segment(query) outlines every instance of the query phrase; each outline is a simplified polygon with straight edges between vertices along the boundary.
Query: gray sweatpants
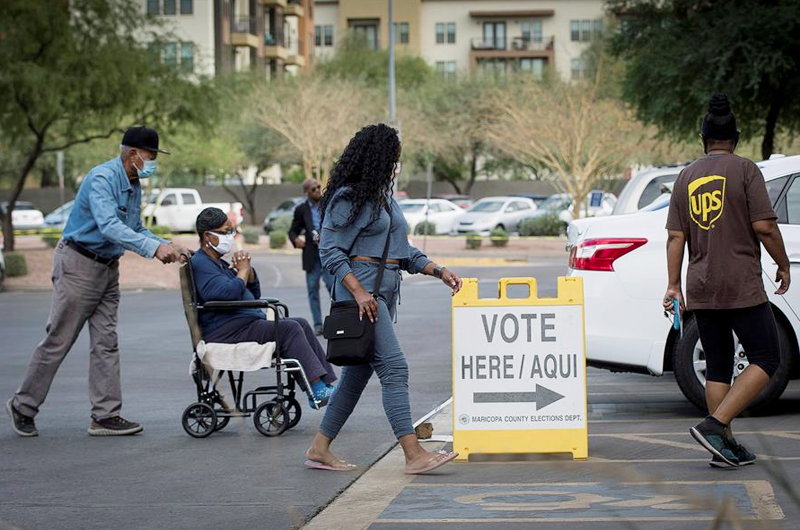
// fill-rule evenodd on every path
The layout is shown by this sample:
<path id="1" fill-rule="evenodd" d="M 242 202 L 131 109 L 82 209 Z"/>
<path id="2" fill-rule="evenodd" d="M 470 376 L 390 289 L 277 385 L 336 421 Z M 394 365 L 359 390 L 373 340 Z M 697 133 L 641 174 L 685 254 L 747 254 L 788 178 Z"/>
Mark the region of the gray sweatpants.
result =
<path id="1" fill-rule="evenodd" d="M 46 327 L 46 336 L 35 350 L 21 385 L 15 396 L 13 406 L 20 412 L 28 416 L 35 416 L 46 397 L 57 370 L 88 320 L 90 328 L 91 353 L 90 357 L 89 388 L 93 419 L 103 419 L 119 415 L 121 406 L 120 369 L 117 331 L 117 314 L 120 297 L 118 261 L 110 266 L 95 262 L 67 246 L 62 240 L 57 246 L 54 255 L 52 276 L 53 288 L 52 306 Z"/>

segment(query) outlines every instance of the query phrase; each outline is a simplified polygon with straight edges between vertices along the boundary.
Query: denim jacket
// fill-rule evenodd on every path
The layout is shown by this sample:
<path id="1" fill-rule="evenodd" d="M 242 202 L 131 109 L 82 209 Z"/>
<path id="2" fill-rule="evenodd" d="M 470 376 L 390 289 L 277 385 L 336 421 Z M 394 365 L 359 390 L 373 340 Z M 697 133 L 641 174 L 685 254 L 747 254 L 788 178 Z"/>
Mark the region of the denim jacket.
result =
<path id="1" fill-rule="evenodd" d="M 341 283 L 347 274 L 351 272 L 350 257 L 361 256 L 381 258 L 389 224 L 389 214 L 385 209 L 381 209 L 380 215 L 372 222 L 373 206 L 367 203 L 352 224 L 345 226 L 353 206 L 346 196 L 349 188 L 341 188 L 335 193 L 327 207 L 323 221 L 319 248 L 322 265 Z M 391 208 L 392 222 L 392 230 L 387 258 L 400 260 L 400 268 L 410 273 L 421 273 L 431 261 L 425 254 L 408 243 L 406 222 L 400 207 L 392 197 L 387 196 L 388 203 Z"/>
<path id="2" fill-rule="evenodd" d="M 126 249 L 137 253 L 144 257 L 152 258 L 160 244 L 168 241 L 159 238 L 143 227 L 141 220 L 141 186 L 138 181 L 130 182 L 125 171 L 120 156 L 91 169 L 81 185 L 75 200 L 75 205 L 69 217 L 63 232 L 63 240 L 74 242 L 102 257 L 113 259 L 121 256 Z"/>

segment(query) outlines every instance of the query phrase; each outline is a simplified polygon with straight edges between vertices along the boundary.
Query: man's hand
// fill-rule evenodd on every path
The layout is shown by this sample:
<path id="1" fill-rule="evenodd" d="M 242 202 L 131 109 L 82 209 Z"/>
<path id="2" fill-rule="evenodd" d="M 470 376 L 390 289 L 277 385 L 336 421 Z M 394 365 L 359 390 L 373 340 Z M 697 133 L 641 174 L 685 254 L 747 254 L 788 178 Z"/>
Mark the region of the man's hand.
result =
<path id="1" fill-rule="evenodd" d="M 462 281 L 460 277 L 455 273 L 444 267 L 441 272 L 441 279 L 443 283 L 452 289 L 452 296 L 459 292 L 462 286 Z"/>
<path id="2" fill-rule="evenodd" d="M 376 299 L 369 292 L 362 288 L 360 288 L 354 295 L 355 301 L 357 302 L 359 309 L 359 320 L 363 319 L 364 314 L 368 317 L 370 321 L 374 323 L 377 319 L 378 315 L 378 304 Z"/>
<path id="3" fill-rule="evenodd" d="M 174 248 L 178 253 L 180 258 L 180 262 L 187 263 L 191 256 L 191 252 L 188 248 L 170 241 L 170 246 Z"/>
<path id="4" fill-rule="evenodd" d="M 305 237 L 301 235 L 302 236 L 299 236 L 295 239 L 294 244 L 295 248 L 301 249 L 305 248 L 306 244 L 306 242 Z"/>
<path id="5" fill-rule="evenodd" d="M 779 285 L 778 289 L 774 293 L 778 295 L 784 295 L 788 290 L 791 282 L 789 269 L 781 269 L 779 268 L 776 275 L 776 281 Z"/>
<path id="6" fill-rule="evenodd" d="M 664 310 L 668 312 L 672 312 L 674 308 L 673 301 L 676 298 L 679 302 L 679 308 L 681 316 L 685 310 L 685 304 L 683 295 L 680 287 L 669 286 L 664 296 L 663 305 Z"/>
<path id="7" fill-rule="evenodd" d="M 180 255 L 177 249 L 169 243 L 169 245 L 161 243 L 157 249 L 154 257 L 163 263 L 166 264 L 172 263 L 180 259 Z"/>

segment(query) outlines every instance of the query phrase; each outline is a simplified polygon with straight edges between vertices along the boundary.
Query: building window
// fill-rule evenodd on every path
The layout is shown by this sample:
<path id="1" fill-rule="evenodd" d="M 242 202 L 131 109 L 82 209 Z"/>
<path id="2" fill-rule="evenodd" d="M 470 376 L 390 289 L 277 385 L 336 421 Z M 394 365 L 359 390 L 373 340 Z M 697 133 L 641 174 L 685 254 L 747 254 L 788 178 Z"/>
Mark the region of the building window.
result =
<path id="1" fill-rule="evenodd" d="M 436 29 L 436 43 L 439 44 L 445 44 L 443 43 L 454 44 L 456 41 L 456 23 L 436 23 L 435 27 Z"/>
<path id="2" fill-rule="evenodd" d="M 394 23 L 395 35 L 395 43 L 405 44 L 409 44 L 409 23 L 405 22 L 400 23 Z"/>
<path id="3" fill-rule="evenodd" d="M 582 41 L 587 42 L 594 39 L 598 39 L 602 37 L 602 20 L 597 19 L 595 20 L 571 20 L 570 25 L 571 41 L 576 42 Z"/>
<path id="4" fill-rule="evenodd" d="M 524 73 L 530 74 L 537 79 L 542 79 L 544 70 L 545 60 L 541 58 L 521 58 L 519 65 L 519 70 Z"/>
<path id="5" fill-rule="evenodd" d="M 193 0 L 180 0 L 180 15 L 189 15 L 193 14 Z"/>
<path id="6" fill-rule="evenodd" d="M 583 78 L 585 74 L 585 65 L 583 59 L 577 58 L 579 59 L 571 59 L 571 79 L 576 80 Z"/>
<path id="7" fill-rule="evenodd" d="M 164 8 L 163 15 L 176 15 L 176 0 L 163 0 L 163 10 Z"/>
<path id="8" fill-rule="evenodd" d="M 506 22 L 483 22 L 483 44 L 487 49 L 500 50 L 506 50 Z"/>
<path id="9" fill-rule="evenodd" d="M 329 47 L 333 46 L 333 25 L 324 25 L 326 26 L 316 25 L 315 28 L 315 45 L 318 47 Z"/>
<path id="10" fill-rule="evenodd" d="M 525 42 L 542 42 L 542 22 L 538 20 L 534 21 L 528 22 L 523 22 L 521 25 L 522 33 L 522 37 Z"/>
<path id="11" fill-rule="evenodd" d="M 188 73 L 192 73 L 194 70 L 194 42 L 181 42 L 180 46 L 181 56 L 180 64 L 181 70 Z"/>
<path id="12" fill-rule="evenodd" d="M 160 14 L 159 5 L 159 0 L 147 0 L 147 14 L 153 15 L 157 15 Z"/>
<path id="13" fill-rule="evenodd" d="M 456 77 L 456 61 L 436 61 L 436 70 L 437 74 L 446 79 Z"/>
<path id="14" fill-rule="evenodd" d="M 177 43 L 172 42 L 164 44 L 164 51 L 163 60 L 165 65 L 171 68 L 177 67 Z"/>
<path id="15" fill-rule="evenodd" d="M 351 20 L 349 25 L 357 39 L 363 39 L 369 49 L 375 50 L 379 48 L 378 27 L 378 21 L 373 21 Z"/>

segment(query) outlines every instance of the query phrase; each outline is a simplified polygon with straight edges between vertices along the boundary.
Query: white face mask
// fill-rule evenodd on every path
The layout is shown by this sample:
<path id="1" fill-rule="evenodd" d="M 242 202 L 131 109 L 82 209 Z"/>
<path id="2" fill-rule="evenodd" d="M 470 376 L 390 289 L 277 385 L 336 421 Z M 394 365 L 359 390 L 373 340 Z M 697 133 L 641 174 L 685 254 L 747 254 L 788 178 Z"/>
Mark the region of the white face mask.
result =
<path id="1" fill-rule="evenodd" d="M 401 162 L 398 161 L 395 165 L 393 175 L 394 178 L 398 178 L 397 177 L 400 173 L 402 169 L 402 165 Z"/>
<path id="2" fill-rule="evenodd" d="M 232 250 L 235 237 L 235 233 L 230 233 L 222 234 L 215 232 L 210 232 L 217 236 L 218 240 L 218 244 L 215 246 L 209 242 L 209 246 L 221 255 L 226 255 Z"/>

